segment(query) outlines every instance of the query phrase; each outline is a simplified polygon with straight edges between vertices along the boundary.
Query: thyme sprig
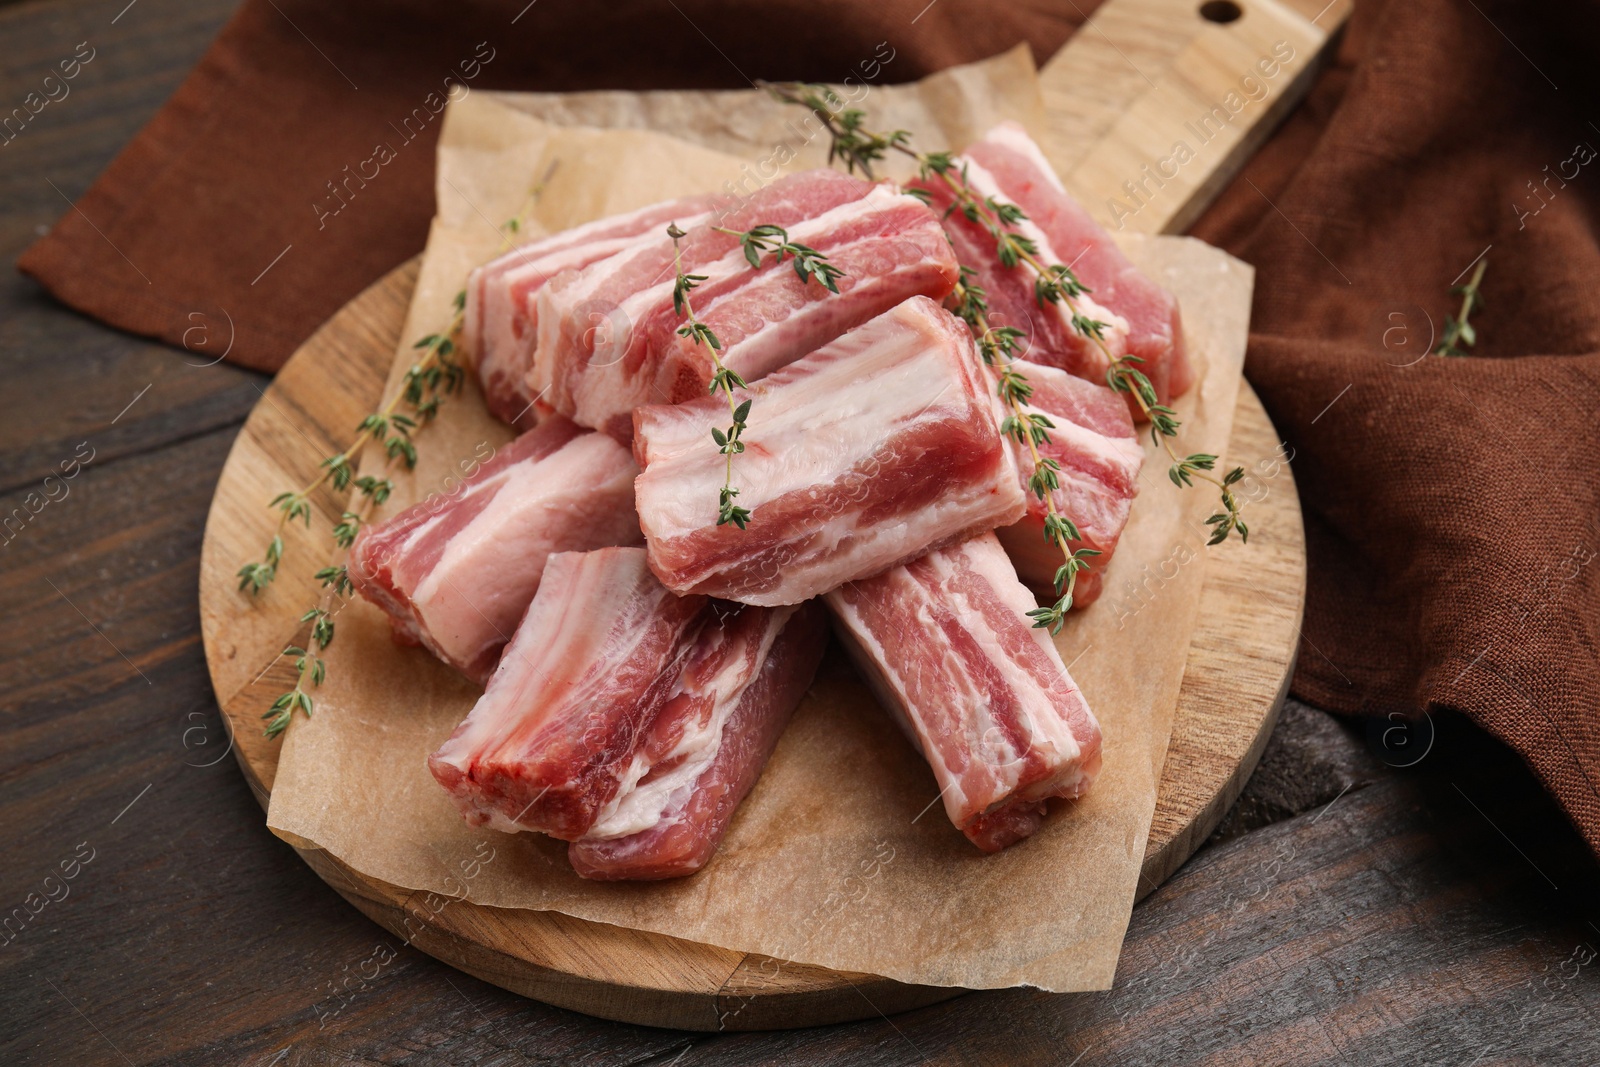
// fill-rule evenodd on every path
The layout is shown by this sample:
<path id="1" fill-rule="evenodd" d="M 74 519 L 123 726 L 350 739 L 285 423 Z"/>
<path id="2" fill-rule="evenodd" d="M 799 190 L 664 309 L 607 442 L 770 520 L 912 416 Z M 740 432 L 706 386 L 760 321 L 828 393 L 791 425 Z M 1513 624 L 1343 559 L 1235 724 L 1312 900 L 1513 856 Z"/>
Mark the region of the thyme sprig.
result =
<path id="1" fill-rule="evenodd" d="M 1049 443 L 1053 422 L 1042 412 L 1025 410 L 1034 388 L 1024 375 L 1014 367 L 1022 331 L 1012 327 L 993 327 L 988 320 L 987 294 L 973 279 L 975 272 L 963 265 L 953 299 L 955 313 L 967 323 L 977 342 L 981 356 L 995 377 L 997 392 L 1010 411 L 1001 424 L 1001 433 L 1027 448 L 1033 467 L 1027 487 L 1046 505 L 1043 535 L 1047 542 L 1061 549 L 1064 563 L 1056 571 L 1053 582 L 1056 598 L 1050 605 L 1030 610 L 1027 614 L 1036 628 L 1048 628 L 1052 634 L 1060 631 L 1073 604 L 1078 574 L 1090 568 L 1089 558 L 1102 554 L 1096 548 L 1072 548 L 1071 542 L 1083 540 L 1075 523 L 1058 511 L 1053 494 L 1060 486 L 1059 462 L 1039 452 L 1039 446 Z"/>
<path id="2" fill-rule="evenodd" d="M 406 373 L 401 389 L 380 409 L 364 417 L 351 444 L 319 463 L 319 474 L 301 489 L 279 493 L 268 505 L 279 512 L 278 524 L 261 561 L 248 562 L 237 571 L 240 591 L 258 594 L 274 580 L 284 552 L 283 535 L 285 527 L 296 520 L 311 528 L 311 495 L 325 484 L 338 492 L 354 487 L 363 498 L 375 505 L 384 503 L 394 488 L 391 479 L 353 474 L 360 457 L 368 445 L 377 442 L 391 460 L 400 459 L 408 469 L 415 467 L 417 455 L 411 433 L 434 417 L 444 396 L 458 391 L 464 379 L 464 369 L 453 358 L 464 318 L 465 292 L 457 293 L 453 318 L 445 332 L 426 336 L 413 345 L 419 355 Z M 334 534 L 341 547 L 348 547 L 359 527 L 359 517 L 346 510 Z M 402 402 L 410 406 L 410 415 L 398 410 Z"/>
<path id="3" fill-rule="evenodd" d="M 786 258 L 792 258 L 794 271 L 803 283 L 814 277 L 831 292 L 838 294 L 837 278 L 843 277 L 842 271 L 828 262 L 828 256 L 806 245 L 790 241 L 787 229 L 774 224 L 761 224 L 747 231 L 739 231 L 722 227 L 711 227 L 714 231 L 733 236 L 739 240 L 747 260 L 753 268 L 759 268 L 763 254 L 772 254 L 774 264 L 782 264 Z"/>
<path id="4" fill-rule="evenodd" d="M 307 691 L 308 679 L 312 687 L 320 686 L 325 676 L 325 664 L 320 654 L 332 643 L 335 632 L 334 616 L 352 596 L 353 586 L 347 563 L 339 562 L 320 568 L 314 575 L 323 590 L 317 605 L 302 615 L 300 621 L 313 623 L 307 647 L 288 645 L 280 655 L 295 656 L 296 678 L 294 688 L 278 697 L 262 717 L 268 720 L 264 733 L 268 737 L 275 737 L 287 728 L 295 710 L 302 710 L 308 718 L 314 710 L 314 700 Z M 363 477 L 354 484 L 370 483 L 370 491 L 364 491 L 355 511 L 345 510 L 332 532 L 339 551 L 348 551 L 372 509 L 387 501 L 393 484 L 389 476 L 398 464 L 415 464 L 415 451 L 394 450 L 387 453 L 383 478 Z"/>
<path id="5" fill-rule="evenodd" d="M 753 400 L 736 401 L 733 390 L 745 386 L 744 380 L 722 362 L 720 341 L 710 327 L 697 318 L 690 297 L 692 290 L 706 280 L 706 276 L 687 274 L 683 271 L 680 241 L 686 234 L 674 224 L 669 225 L 667 232 L 674 245 L 675 279 L 673 297 L 675 313 L 685 320 L 676 332 L 693 343 L 706 346 L 716 367 L 707 392 L 714 394 L 720 389 L 726 397 L 731 417 L 731 425 L 725 430 L 713 426 L 711 435 L 721 454 L 725 456 L 725 481 L 719 492 L 718 525 L 733 524 L 743 531 L 750 518 L 750 512 L 733 502 L 740 492 L 733 484 L 733 456 L 744 451 L 743 437 Z"/>
<path id="6" fill-rule="evenodd" d="M 897 130 L 885 135 L 865 129 L 866 112 L 862 109 L 845 107 L 843 101 L 827 86 L 799 82 L 777 83 L 758 81 L 755 85 L 765 89 L 778 100 L 807 107 L 826 125 L 830 133 L 829 165 L 841 160 L 850 174 L 859 169 L 867 179 L 876 179 L 872 164 L 884 159 L 890 150 L 903 150 L 912 135 L 906 130 Z"/>
<path id="7" fill-rule="evenodd" d="M 1068 265 L 1042 263 L 1036 241 L 1014 228 L 1028 218 L 1020 207 L 992 196 L 980 197 L 971 185 L 965 169 L 950 152 L 922 152 L 912 147 L 910 132 L 899 129 L 883 135 L 866 127 L 864 111 L 848 107 L 826 86 L 797 83 L 764 85 L 778 100 L 808 107 L 830 133 L 830 161 L 842 159 L 850 173 L 859 168 L 866 177 L 873 178 L 872 165 L 893 151 L 913 159 L 924 184 L 937 179 L 949 189 L 953 199 L 952 208 L 985 229 L 995 241 L 997 257 L 1004 268 L 1028 267 L 1035 274 L 1034 291 L 1038 305 L 1065 304 L 1073 330 L 1097 347 L 1107 363 L 1106 382 L 1113 390 L 1131 396 L 1149 422 L 1152 441 L 1169 455 L 1169 478 L 1179 487 L 1191 486 L 1196 478 L 1210 483 L 1218 489 L 1222 510 L 1205 521 L 1214 528 L 1208 544 L 1218 544 L 1236 530 L 1246 543 L 1249 531 L 1241 516 L 1241 505 L 1232 488 L 1244 475 L 1238 466 L 1219 477 L 1213 473 L 1218 457 L 1200 452 L 1181 457 L 1172 444 L 1182 426 L 1171 407 L 1161 404 L 1147 375 L 1140 368 L 1140 356 L 1113 357 L 1104 335 L 1107 324 L 1084 312 L 1080 299 L 1091 291 L 1079 281 Z"/>
<path id="8" fill-rule="evenodd" d="M 1487 258 L 1481 258 L 1468 282 L 1464 285 L 1450 289 L 1451 294 L 1461 296 L 1462 302 L 1457 316 L 1446 315 L 1444 333 L 1431 354 L 1452 357 L 1463 357 L 1470 354 L 1461 346 L 1474 347 L 1477 339 L 1475 329 L 1470 323 L 1470 316 L 1483 307 L 1481 286 L 1487 267 Z"/>
<path id="9" fill-rule="evenodd" d="M 374 508 L 386 503 L 394 489 L 392 475 L 400 465 L 413 470 L 418 459 L 413 433 L 436 417 L 443 399 L 459 390 L 466 374 L 454 357 L 464 320 L 466 293 L 462 289 L 452 300 L 452 318 L 444 331 L 425 336 L 412 345 L 416 355 L 397 392 L 383 407 L 363 419 L 350 446 L 321 462 L 319 476 L 301 490 L 279 494 L 270 504 L 281 512 L 278 525 L 262 561 L 247 564 L 239 570 L 240 590 L 257 594 L 274 580 L 283 552 L 283 528 L 298 518 L 310 529 L 310 495 L 325 484 L 338 491 L 353 488 L 360 496 L 354 507 L 345 509 L 331 531 L 338 551 L 348 551 Z M 297 709 L 310 718 L 316 703 L 308 689 L 320 686 L 326 677 L 325 651 L 335 639 L 334 617 L 354 593 L 347 562 L 335 562 L 314 572 L 323 590 L 318 603 L 303 614 L 299 621 L 312 624 L 306 646 L 288 645 L 280 655 L 295 657 L 296 679 L 293 688 L 278 696 L 263 715 L 266 737 L 277 737 L 287 729 Z M 554 168 L 553 162 L 515 217 L 501 226 L 501 254 L 511 246 Z M 385 459 L 381 476 L 354 474 L 367 446 L 380 442 Z M 402 402 L 410 408 L 409 415 L 398 410 Z"/>
<path id="10" fill-rule="evenodd" d="M 264 733 L 269 738 L 278 736 L 287 728 L 296 710 L 301 710 L 309 718 L 314 711 L 314 700 L 305 688 L 308 678 L 312 686 L 320 686 L 325 677 L 326 670 L 325 663 L 319 653 L 333 641 L 334 629 L 330 609 L 320 605 L 303 614 L 300 621 L 312 623 L 312 651 L 296 645 L 286 646 L 281 655 L 296 657 L 296 682 L 293 688 L 277 697 L 267 712 L 261 717 L 267 721 Z"/>

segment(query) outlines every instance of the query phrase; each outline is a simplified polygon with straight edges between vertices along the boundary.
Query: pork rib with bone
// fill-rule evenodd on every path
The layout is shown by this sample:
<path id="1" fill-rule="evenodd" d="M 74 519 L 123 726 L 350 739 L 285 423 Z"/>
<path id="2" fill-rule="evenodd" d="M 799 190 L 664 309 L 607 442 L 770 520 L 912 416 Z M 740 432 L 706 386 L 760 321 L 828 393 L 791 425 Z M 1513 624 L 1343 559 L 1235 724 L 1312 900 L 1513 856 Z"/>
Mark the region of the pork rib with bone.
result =
<path id="1" fill-rule="evenodd" d="M 825 596 L 838 634 L 878 696 L 931 767 L 949 820 L 979 848 L 993 853 L 1033 834 L 1042 824 L 1049 799 L 1081 797 L 1100 769 L 1102 741 L 1098 724 L 1045 631 L 1030 626 L 1024 614 L 1034 605 L 995 537 L 986 535 L 939 550 L 873 578 L 847 583 Z"/>
<path id="2" fill-rule="evenodd" d="M 472 359 L 489 413 L 503 421 L 525 429 L 534 424 L 536 394 L 528 386 L 537 334 L 536 293 L 565 270 L 575 270 L 615 254 L 672 223 L 688 228 L 709 217 L 720 198 L 707 194 L 661 202 L 627 213 L 604 218 L 516 247 L 468 274 L 462 333 L 462 345 Z"/>
<path id="3" fill-rule="evenodd" d="M 612 548 L 551 555 L 540 588 L 478 704 L 428 762 L 433 774 L 471 823 L 511 832 L 533 829 L 573 843 L 568 852 L 578 873 L 591 879 L 650 879 L 692 874 L 714 853 L 738 804 L 753 785 L 820 661 L 826 628 L 819 605 L 766 610 L 671 594 L 649 572 L 641 548 Z"/>
<path id="4" fill-rule="evenodd" d="M 636 409 L 634 451 L 643 472 L 636 482 L 636 498 L 652 569 L 667 587 L 680 595 L 703 594 L 765 606 L 800 603 L 849 581 L 882 572 L 929 549 L 1019 520 L 1027 510 L 1012 451 L 999 434 L 998 403 L 965 324 L 926 297 L 914 297 L 772 375 L 734 392 L 735 402 L 753 401 L 744 448 L 732 465 L 739 503 L 751 512 L 746 528 L 717 522 L 727 462 L 707 430 L 729 416 L 721 395 Z"/>
<path id="5" fill-rule="evenodd" d="M 527 388 L 566 416 L 627 441 L 632 432 L 631 410 L 643 404 L 673 404 L 705 395 L 715 369 L 709 350 L 676 332 L 683 321 L 673 298 L 678 263 L 686 274 L 703 276 L 692 297 L 696 315 L 720 339 L 722 362 L 750 383 L 916 295 L 941 299 L 953 289 L 958 273 L 953 253 L 933 212 L 913 196 L 829 170 L 816 170 L 785 177 L 690 228 L 676 246 L 663 230 L 581 270 L 565 273 L 538 291 L 538 340 Z M 779 264 L 769 252 L 753 268 L 737 238 L 720 230 L 747 231 L 761 224 L 784 227 L 791 241 L 811 246 L 842 274 L 835 294 L 816 279 L 801 280 L 789 260 Z"/>

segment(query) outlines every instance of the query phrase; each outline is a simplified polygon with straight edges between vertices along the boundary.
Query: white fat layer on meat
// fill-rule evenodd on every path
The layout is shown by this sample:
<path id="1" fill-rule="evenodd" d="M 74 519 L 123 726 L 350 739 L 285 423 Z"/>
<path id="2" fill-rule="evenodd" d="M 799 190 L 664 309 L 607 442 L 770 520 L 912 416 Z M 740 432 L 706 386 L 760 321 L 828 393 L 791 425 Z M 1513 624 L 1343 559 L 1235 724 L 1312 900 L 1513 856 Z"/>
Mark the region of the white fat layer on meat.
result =
<path id="1" fill-rule="evenodd" d="M 1057 701 L 1063 690 L 1070 691 L 1081 703 L 1081 697 L 1045 628 L 1028 626 L 1026 632 L 1038 647 L 1056 674 L 1043 680 L 1024 670 L 1016 658 L 1004 653 L 1002 639 L 984 624 L 985 647 L 993 650 L 992 658 L 1000 665 L 1002 674 L 1011 683 L 1014 690 L 1031 698 L 1025 704 L 1029 720 L 1029 732 L 1036 749 L 1052 754 L 1052 762 L 1075 764 L 1082 751 L 1067 722 L 1057 711 Z M 980 576 L 1008 612 L 1020 619 L 1036 606 L 1033 595 L 1018 579 L 1007 555 L 993 536 L 987 536 L 955 549 L 945 560 L 963 557 L 972 571 Z M 975 606 L 969 615 L 974 623 L 982 618 Z M 946 564 L 952 574 L 955 568 Z"/>
<path id="2" fill-rule="evenodd" d="M 723 363 L 739 372 L 748 383 L 766 376 L 816 348 L 816 338 L 834 339 L 862 320 L 862 305 L 885 311 L 886 294 L 900 295 L 922 287 L 915 279 L 940 271 L 939 261 L 916 241 L 872 233 L 828 249 L 828 255 L 837 261 L 864 247 L 877 253 L 877 258 L 839 282 L 841 291 L 819 300 L 797 298 L 792 305 L 781 308 L 782 314 L 769 316 L 770 308 L 755 309 L 762 317 L 757 325 L 731 341 L 724 337 Z M 712 300 L 701 314 L 705 319 L 732 306 L 736 314 L 745 304 L 745 290 L 735 290 Z M 907 258 L 900 254 L 907 249 L 913 254 Z M 763 277 L 770 285 L 771 273 Z"/>
<path id="3" fill-rule="evenodd" d="M 497 351 L 500 340 L 511 336 L 508 299 L 510 283 L 536 268 L 541 285 L 562 268 L 539 267 L 548 259 L 553 263 L 561 251 L 592 242 L 593 235 L 648 212 L 650 207 L 624 216 L 605 218 L 518 246 L 473 270 L 469 275 L 467 286 L 468 302 L 464 312 L 462 339 L 465 349 L 479 361 L 479 365 Z"/>
<path id="4" fill-rule="evenodd" d="M 628 452 L 607 436 L 589 433 L 580 435 L 540 460 L 515 464 L 495 476 L 495 495 L 489 504 L 451 538 L 440 558 L 412 593 L 412 602 L 436 649 L 453 662 L 470 663 L 491 644 L 509 641 L 542 574 L 547 556 L 557 548 L 593 548 L 630 541 L 632 482 L 638 471 Z"/>
<path id="5" fill-rule="evenodd" d="M 653 236 L 651 232 L 633 232 L 625 231 L 613 236 L 586 239 L 552 251 L 543 252 L 534 257 L 518 257 L 516 249 L 501 260 L 509 260 L 502 277 L 511 281 L 524 281 L 531 278 L 543 285 L 565 269 L 599 261 Z M 675 224 L 686 230 L 707 221 L 712 212 L 700 212 L 676 219 Z M 590 225 L 597 229 L 615 229 L 615 226 L 600 227 L 598 223 Z M 603 223 L 619 223 L 622 219 L 603 219 Z M 591 227 L 580 227 L 578 231 L 566 231 L 575 234 Z M 637 212 L 633 215 L 641 215 L 647 212 Z"/>
<path id="6" fill-rule="evenodd" d="M 1119 352 L 1125 348 L 1130 326 L 1127 319 L 1098 303 L 1087 291 L 1074 299 L 1083 315 L 1106 324 L 1105 341 L 1110 351 Z M 1062 263 L 1070 267 L 1071 263 L 1054 249 L 1048 237 L 1030 217 L 1012 224 L 1011 229 L 1035 242 L 1036 258 L 1047 267 Z M 969 183 L 981 199 L 990 197 L 1009 202 L 1010 198 L 993 175 L 980 164 L 962 156 L 962 163 Z M 1072 324 L 1072 311 L 1064 300 L 1045 305 L 1044 313 L 1056 315 L 1070 335 L 1077 333 Z M 1054 180 L 1054 175 L 1047 164 L 1042 169 Z"/>
<path id="7" fill-rule="evenodd" d="M 573 310 L 587 301 L 616 274 L 628 271 L 635 260 L 659 256 L 662 246 L 660 239 L 651 240 L 648 234 L 639 234 L 640 240 L 631 239 L 615 254 L 594 264 L 595 269 L 582 271 L 562 281 L 557 287 L 540 289 L 538 313 L 540 326 L 535 363 L 536 384 L 548 385 L 552 377 L 553 359 L 560 342 L 560 322 L 571 315 Z M 685 231 L 710 220 L 714 212 L 704 210 L 675 221 Z M 669 296 L 673 283 L 673 272 L 669 262 L 662 275 L 668 281 L 655 280 L 655 289 L 665 283 Z"/>
<path id="8" fill-rule="evenodd" d="M 1066 191 L 1053 167 L 1044 156 L 1036 143 L 1019 123 L 1007 121 L 995 126 L 984 135 L 984 141 L 1005 147 L 1027 158 L 1030 163 L 1053 188 L 1065 195 Z"/>
<path id="9" fill-rule="evenodd" d="M 631 338 L 631 324 L 642 320 L 655 309 L 670 301 L 675 285 L 675 276 L 669 272 L 666 277 L 629 295 L 620 305 L 624 321 L 630 325 L 630 330 L 616 331 L 594 350 L 594 362 L 599 366 L 612 366 L 627 351 Z M 848 221 L 873 214 L 901 195 L 879 186 L 869 191 L 867 195 L 834 207 L 820 214 L 787 227 L 789 242 L 811 245 L 819 243 L 818 238 L 835 230 Z M 694 267 L 693 273 L 706 276 L 702 286 L 715 286 L 718 282 L 753 271 L 742 248 L 736 245 L 716 261 Z M 767 265 L 771 256 L 762 255 L 762 263 Z"/>
<path id="10" fill-rule="evenodd" d="M 1010 783 L 988 769 L 987 764 L 974 762 L 987 725 L 987 705 L 977 698 L 966 675 L 952 655 L 944 654 L 936 667 L 898 655 L 866 625 L 855 608 L 830 594 L 827 600 L 855 640 L 858 649 L 877 669 L 881 699 L 885 695 L 902 730 L 908 734 L 931 768 L 949 819 L 958 826 L 992 803 L 1008 795 Z M 905 623 L 904 630 L 932 635 L 931 618 L 920 585 L 901 571 L 875 580 L 873 595 L 903 598 L 897 612 Z M 927 708 L 907 700 L 912 689 L 902 663 L 918 670 L 941 670 L 942 709 Z M 954 766 L 948 751 L 953 745 L 971 757 L 965 770 Z M 923 656 L 928 654 L 932 636 L 923 641 Z"/>
<path id="11" fill-rule="evenodd" d="M 935 668 L 884 645 L 863 622 L 858 611 L 837 593 L 828 595 L 828 604 L 875 668 L 904 729 L 909 730 L 934 773 L 948 816 L 958 827 L 972 817 L 1020 798 L 1015 793 L 1025 755 L 996 723 L 982 689 L 953 654 L 946 654 Z M 1056 706 L 1064 687 L 1082 701 L 1044 630 L 1030 629 L 1030 635 L 1061 673 L 1058 686 L 1036 678 L 1018 663 L 998 634 L 985 622 L 984 613 L 967 599 L 944 587 L 944 605 L 955 612 L 1018 699 L 1027 750 L 1039 755 L 1055 772 L 1027 789 L 1023 800 L 1075 792 L 1083 776 L 1079 763 L 1082 748 Z M 984 580 L 1005 609 L 1021 615 L 1034 606 L 1031 595 L 1018 581 L 1006 555 L 991 534 L 929 555 L 923 561 L 933 567 L 941 587 L 965 567 Z M 928 591 L 906 571 L 895 571 L 857 590 L 898 599 L 897 612 L 907 617 L 904 629 L 933 634 Z M 919 707 L 906 702 L 912 688 L 899 663 L 921 670 L 938 669 L 941 697 L 938 707 Z"/>
<path id="12" fill-rule="evenodd" d="M 474 809 L 477 815 L 484 820 L 481 824 L 499 832 L 508 833 L 517 833 L 527 831 L 528 827 L 520 825 L 493 808 L 485 808 L 481 809 Z"/>
<path id="13" fill-rule="evenodd" d="M 579 616 L 579 600 L 586 595 L 594 596 L 599 582 L 583 581 L 583 568 L 579 557 L 557 555 L 548 561 L 539 592 L 481 697 L 470 712 L 461 732 L 443 745 L 435 758 L 466 773 L 474 759 L 487 758 L 520 723 L 525 693 L 536 693 L 544 684 L 555 680 L 555 671 L 568 656 L 574 664 L 585 662 L 598 651 L 608 627 L 591 618 L 587 627 Z M 601 613 L 612 605 L 596 605 Z"/>
<path id="14" fill-rule="evenodd" d="M 678 204 L 689 207 L 688 203 L 677 201 L 650 204 L 630 212 L 606 216 L 518 246 L 492 260 L 479 269 L 492 272 L 504 272 L 537 259 L 559 256 L 574 249 L 581 250 L 602 241 L 619 241 L 630 243 L 646 233 L 647 219 L 659 215 L 664 223 L 671 212 L 663 210 Z M 680 227 L 686 229 L 706 219 L 712 212 L 696 211 L 674 219 Z"/>
<path id="15" fill-rule="evenodd" d="M 1018 361 L 1016 365 L 1035 387 L 1031 403 L 1023 404 L 1024 412 L 1042 414 L 1051 420 L 1051 450 L 1064 446 L 1071 453 L 1090 457 L 1127 474 L 1131 482 L 1135 479 L 1143 463 L 1144 453 L 1138 437 L 1129 422 L 1126 435 L 1111 436 L 1084 425 L 1065 412 L 1077 406 L 1072 395 L 1089 388 L 1103 394 L 1109 392 L 1103 387 L 1086 383 L 1057 368 Z M 1026 479 L 1033 471 L 1032 457 L 1027 448 L 1019 445 L 1016 452 L 1022 477 Z M 1094 478 L 1076 473 L 1069 467 L 1061 471 L 1063 479 Z M 1059 405 L 1054 402 L 1057 389 L 1068 393 Z"/>
<path id="16" fill-rule="evenodd" d="M 824 238 L 858 219 L 868 218 L 904 204 L 908 197 L 887 187 L 879 185 L 874 187 L 863 197 L 838 205 L 816 217 L 807 219 L 789 228 L 789 241 L 814 246 Z M 751 268 L 742 248 L 737 248 L 715 264 L 729 276 L 749 272 Z M 717 295 L 696 310 L 704 317 L 712 310 L 726 304 L 738 305 L 741 301 L 741 290 L 735 289 Z M 859 243 L 894 240 L 884 235 L 871 232 L 838 248 L 852 247 Z M 792 270 L 792 260 L 787 259 L 781 264 L 773 264 L 770 252 L 761 256 L 763 267 L 780 267 L 785 271 Z"/>
<path id="17" fill-rule="evenodd" d="M 564 378 L 568 370 L 557 363 L 577 341 L 564 336 L 569 329 L 576 329 L 581 337 L 587 331 L 592 337 L 614 331 L 626 332 L 619 309 L 605 316 L 594 310 L 580 316 L 580 309 L 590 302 L 599 288 L 617 274 L 631 272 L 637 260 L 660 257 L 660 242 L 645 241 L 630 246 L 581 270 L 566 274 L 538 290 L 535 299 L 536 335 L 528 386 L 530 392 L 541 393 L 551 388 L 559 372 Z M 580 356 L 590 365 L 584 369 L 591 372 L 600 361 L 593 353 Z M 662 276 L 672 277 L 670 261 Z"/>
<path id="18" fill-rule="evenodd" d="M 658 761 L 651 761 L 642 750 L 635 752 L 612 799 L 602 808 L 584 840 L 604 840 L 632 835 L 652 828 L 683 806 L 701 776 L 712 766 L 718 756 L 728 720 L 737 708 L 746 689 L 758 678 L 772 646 L 795 609 L 772 611 L 753 661 L 743 655 L 734 655 L 704 688 L 712 694 L 712 711 L 706 721 L 688 724 L 675 747 Z M 642 785 L 638 784 L 657 762 L 668 762 L 684 756 L 682 764 Z"/>
<path id="19" fill-rule="evenodd" d="M 660 256 L 661 247 L 658 241 L 645 240 L 628 246 L 611 256 L 575 272 L 567 274 L 540 288 L 534 299 L 536 326 L 532 364 L 528 380 L 528 389 L 539 394 L 550 388 L 556 377 L 557 360 L 568 343 L 564 337 L 564 332 L 570 325 L 582 330 L 607 331 L 621 321 L 617 313 L 605 317 L 605 322 L 589 319 L 579 322 L 578 309 L 591 300 L 599 289 L 616 274 L 631 271 L 636 260 Z M 671 276 L 671 265 L 666 268 L 667 276 Z M 584 357 L 595 362 L 593 355 Z"/>

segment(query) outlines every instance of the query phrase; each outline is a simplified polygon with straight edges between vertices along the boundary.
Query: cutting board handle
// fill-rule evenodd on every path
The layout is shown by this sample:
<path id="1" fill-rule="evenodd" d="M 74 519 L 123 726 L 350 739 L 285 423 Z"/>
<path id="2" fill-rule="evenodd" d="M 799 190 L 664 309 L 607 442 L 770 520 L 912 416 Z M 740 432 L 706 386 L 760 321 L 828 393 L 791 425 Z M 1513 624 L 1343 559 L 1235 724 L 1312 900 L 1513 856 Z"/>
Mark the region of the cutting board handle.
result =
<path id="1" fill-rule="evenodd" d="M 1109 229 L 1122 232 L 1179 233 L 1186 231 L 1306 92 L 1328 57 L 1353 5 L 1347 0 L 1107 0 L 1039 73 L 1050 123 L 1039 141 L 1068 188 Z"/>

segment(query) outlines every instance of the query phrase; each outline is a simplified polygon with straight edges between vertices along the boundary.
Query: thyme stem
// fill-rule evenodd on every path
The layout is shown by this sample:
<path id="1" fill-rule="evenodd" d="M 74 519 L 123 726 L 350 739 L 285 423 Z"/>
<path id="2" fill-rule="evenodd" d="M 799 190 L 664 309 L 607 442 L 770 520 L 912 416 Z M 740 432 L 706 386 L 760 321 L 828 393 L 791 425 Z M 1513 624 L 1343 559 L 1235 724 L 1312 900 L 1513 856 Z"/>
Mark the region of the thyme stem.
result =
<path id="1" fill-rule="evenodd" d="M 726 431 L 713 427 L 711 436 L 725 458 L 725 482 L 719 493 L 719 511 L 717 525 L 733 524 L 743 531 L 750 518 L 750 511 L 733 504 L 740 491 L 733 484 L 733 456 L 744 451 L 743 435 L 753 400 L 736 401 L 732 390 L 746 386 L 743 379 L 723 363 L 720 353 L 722 344 L 710 327 L 699 320 L 693 309 L 690 292 L 705 280 L 707 276 L 686 274 L 683 270 L 680 241 L 686 234 L 672 223 L 667 231 L 674 244 L 675 283 L 673 296 L 675 312 L 685 319 L 676 332 L 693 343 L 706 346 L 716 368 L 707 392 L 714 393 L 720 389 L 724 394 L 730 411 L 731 424 Z M 747 245 L 747 255 L 759 257 L 759 253 L 750 253 Z"/>
<path id="2" fill-rule="evenodd" d="M 1053 493 L 1059 486 L 1059 463 L 1040 454 L 1038 446 L 1049 442 L 1053 424 L 1046 415 L 1023 410 L 1033 391 L 1025 376 L 1010 367 L 1016 360 L 1015 347 L 1021 331 L 1014 328 L 993 328 L 987 318 L 986 293 L 970 279 L 972 272 L 964 266 L 954 294 L 957 315 L 967 322 L 978 343 L 980 353 L 995 377 L 998 395 L 1007 403 L 1010 413 L 1002 425 L 1002 433 L 1026 445 L 1033 465 L 1028 486 L 1046 506 L 1044 538 L 1062 551 L 1063 563 L 1054 576 L 1055 603 L 1027 612 L 1036 627 L 1047 628 L 1058 634 L 1073 604 L 1078 573 L 1090 569 L 1088 558 L 1101 554 L 1099 550 L 1084 548 L 1074 550 L 1069 542 L 1083 539 L 1076 525 L 1057 510 Z"/>
<path id="3" fill-rule="evenodd" d="M 1481 284 L 1487 268 L 1487 259 L 1481 257 L 1467 285 L 1452 288 L 1451 293 L 1463 297 L 1458 316 L 1446 316 L 1444 334 L 1431 354 L 1454 357 L 1463 357 L 1469 354 L 1462 346 L 1473 347 L 1476 342 L 1476 330 L 1470 323 L 1470 314 L 1482 308 Z"/>

